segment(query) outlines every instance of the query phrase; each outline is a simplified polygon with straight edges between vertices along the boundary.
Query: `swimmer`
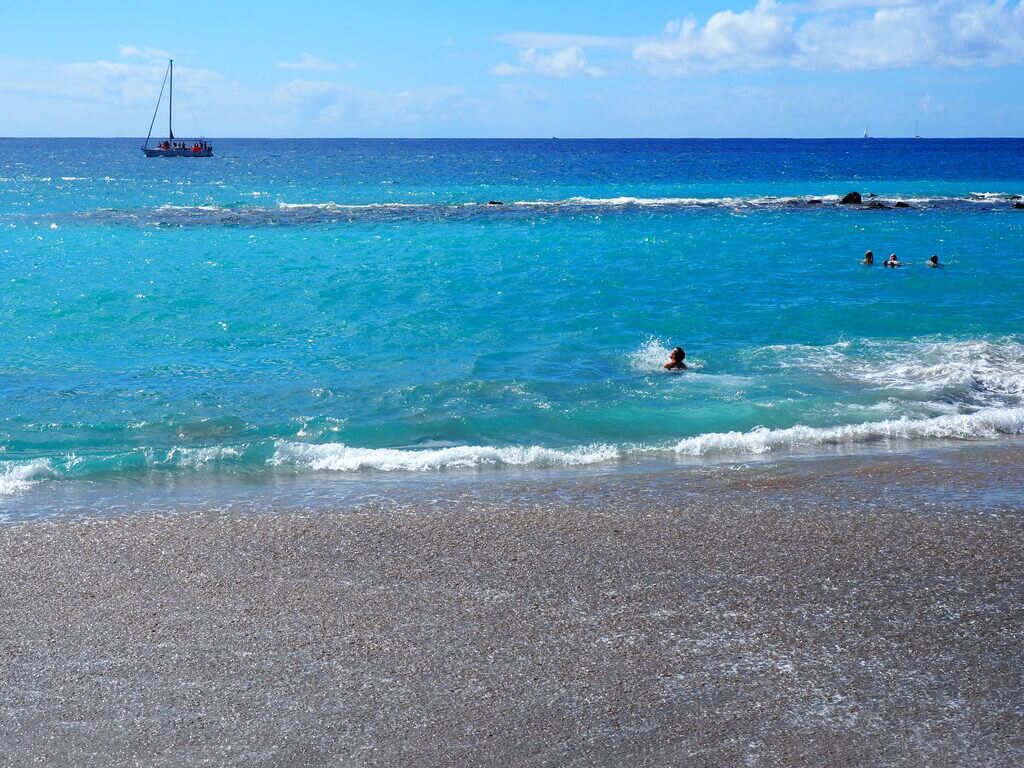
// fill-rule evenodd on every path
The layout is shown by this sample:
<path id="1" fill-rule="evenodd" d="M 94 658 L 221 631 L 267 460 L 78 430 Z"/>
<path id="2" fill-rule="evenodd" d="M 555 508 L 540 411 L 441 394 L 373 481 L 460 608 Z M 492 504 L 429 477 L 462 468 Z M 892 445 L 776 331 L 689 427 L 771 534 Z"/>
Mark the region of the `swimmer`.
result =
<path id="1" fill-rule="evenodd" d="M 670 352 L 668 361 L 664 364 L 663 368 L 666 370 L 686 370 L 687 367 L 684 361 L 686 354 L 684 350 L 680 347 L 676 347 Z"/>
<path id="2" fill-rule="evenodd" d="M 887 260 L 884 262 L 884 266 L 894 268 L 903 266 L 902 264 L 898 259 L 895 253 L 891 253 Z"/>
<path id="3" fill-rule="evenodd" d="M 874 256 L 872 251 L 868 250 L 865 254 L 862 263 L 863 265 L 872 266 L 874 262 Z"/>
<path id="4" fill-rule="evenodd" d="M 934 268 L 938 268 L 942 266 L 939 262 L 938 255 L 932 255 L 926 264 L 929 267 Z"/>

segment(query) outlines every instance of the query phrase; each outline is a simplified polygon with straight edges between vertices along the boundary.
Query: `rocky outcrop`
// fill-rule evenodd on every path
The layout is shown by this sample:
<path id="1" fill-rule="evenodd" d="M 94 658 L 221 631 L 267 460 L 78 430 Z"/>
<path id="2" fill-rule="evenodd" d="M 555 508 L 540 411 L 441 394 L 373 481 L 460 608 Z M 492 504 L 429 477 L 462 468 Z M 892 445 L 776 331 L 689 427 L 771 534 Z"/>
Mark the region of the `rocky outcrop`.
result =
<path id="1" fill-rule="evenodd" d="M 850 192 L 844 196 L 840 202 L 840 204 L 862 204 L 862 198 L 860 192 Z"/>
<path id="2" fill-rule="evenodd" d="M 883 210 L 890 210 L 892 207 L 885 204 L 877 201 L 871 201 L 864 206 L 868 209 Z"/>
<path id="3" fill-rule="evenodd" d="M 895 208 L 903 208 L 908 209 L 913 207 L 911 205 L 903 201 L 897 201 L 894 205 Z"/>
<path id="4" fill-rule="evenodd" d="M 1024 210 L 1024 203 L 1019 202 L 1015 202 L 1014 204 L 1013 202 L 1013 208 L 1016 209 Z"/>

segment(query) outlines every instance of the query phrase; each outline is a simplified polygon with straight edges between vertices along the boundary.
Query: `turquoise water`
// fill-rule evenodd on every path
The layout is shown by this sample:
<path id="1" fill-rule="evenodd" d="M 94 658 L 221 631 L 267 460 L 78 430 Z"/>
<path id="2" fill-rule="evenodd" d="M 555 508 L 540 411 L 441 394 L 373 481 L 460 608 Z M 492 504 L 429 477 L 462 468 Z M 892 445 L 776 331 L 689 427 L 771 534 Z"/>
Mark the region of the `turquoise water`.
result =
<path id="1" fill-rule="evenodd" d="M 1011 196 L 1024 192 L 1024 141 L 305 141 L 221 141 L 212 159 L 145 159 L 132 140 L 0 140 L 0 493 L 21 494 L 31 487 L 170 475 L 257 478 L 267 473 L 447 472 L 466 468 L 561 467 L 768 454 L 1020 434 L 1024 429 L 1024 215 Z M 874 210 L 837 203 L 851 189 L 913 208 Z M 660 365 L 675 344 L 686 347 L 689 372 L 665 374 Z M 879 265 L 893 251 L 907 266 L 889 271 Z M 923 266 L 933 252 L 941 257 L 941 270 Z M 869 247 L 879 266 L 859 265 Z"/>

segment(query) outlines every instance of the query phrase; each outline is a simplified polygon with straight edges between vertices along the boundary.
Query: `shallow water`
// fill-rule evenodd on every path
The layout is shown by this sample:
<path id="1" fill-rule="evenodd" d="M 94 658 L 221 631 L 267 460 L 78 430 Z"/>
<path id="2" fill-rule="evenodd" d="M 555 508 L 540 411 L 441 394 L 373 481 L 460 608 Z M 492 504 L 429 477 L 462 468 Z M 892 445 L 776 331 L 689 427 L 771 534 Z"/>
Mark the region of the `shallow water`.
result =
<path id="1" fill-rule="evenodd" d="M 0 173 L 0 492 L 12 495 L 43 486 L 171 477 L 255 481 L 266 475 L 629 465 L 675 461 L 996 438 L 1024 432 L 1024 211 L 1013 210 L 1013 196 L 1024 192 L 1024 140 L 929 141 L 223 141 L 210 160 L 144 159 L 133 140 L 1 140 Z M 913 208 L 873 210 L 840 205 L 837 197 L 853 189 Z M 895 250 L 907 265 L 897 271 L 859 266 L 867 247 L 880 259 Z M 663 374 L 659 365 L 676 343 L 687 348 L 687 373 Z M 935 271 L 922 264 L 934 252 L 946 265 Z"/>

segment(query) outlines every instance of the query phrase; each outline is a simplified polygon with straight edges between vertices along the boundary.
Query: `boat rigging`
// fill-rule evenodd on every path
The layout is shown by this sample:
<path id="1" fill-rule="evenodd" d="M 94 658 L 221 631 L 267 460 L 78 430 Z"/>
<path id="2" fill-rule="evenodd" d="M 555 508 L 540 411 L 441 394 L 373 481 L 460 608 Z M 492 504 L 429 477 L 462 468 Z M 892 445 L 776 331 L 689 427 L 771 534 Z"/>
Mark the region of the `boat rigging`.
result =
<path id="1" fill-rule="evenodd" d="M 182 141 L 176 140 L 173 131 L 173 59 L 170 59 L 161 87 L 156 106 L 148 133 L 142 149 L 146 157 L 213 157 L 213 148 L 211 143 L 202 138 L 189 141 Z M 158 143 L 153 147 L 149 146 L 150 140 L 159 110 L 165 86 L 169 86 L 168 91 L 168 135 L 166 139 Z"/>

